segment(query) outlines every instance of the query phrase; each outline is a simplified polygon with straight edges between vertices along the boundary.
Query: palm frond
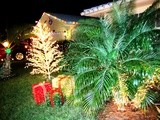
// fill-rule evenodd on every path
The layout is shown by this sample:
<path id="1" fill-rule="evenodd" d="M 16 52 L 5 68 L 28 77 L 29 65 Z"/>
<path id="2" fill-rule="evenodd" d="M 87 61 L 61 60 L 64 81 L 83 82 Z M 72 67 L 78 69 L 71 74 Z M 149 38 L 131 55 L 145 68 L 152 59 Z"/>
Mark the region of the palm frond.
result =
<path id="1" fill-rule="evenodd" d="M 146 96 L 145 97 L 145 98 L 141 104 L 141 108 L 145 110 L 147 108 L 153 106 L 155 102 L 157 99 L 157 94 L 153 91 L 149 90 L 151 91 L 148 91 Z"/>
<path id="2" fill-rule="evenodd" d="M 85 110 L 93 111 L 101 107 L 107 99 L 111 98 L 112 94 L 112 87 L 115 86 L 121 75 L 123 74 L 127 75 L 126 82 L 128 89 L 130 99 L 133 99 L 136 93 L 139 86 L 143 85 L 145 81 L 143 78 L 144 77 L 153 75 L 154 68 L 159 64 L 159 59 L 156 52 L 158 52 L 154 49 L 152 40 L 156 40 L 155 35 L 158 36 L 159 32 L 156 32 L 151 21 L 148 16 L 153 15 L 157 12 L 154 8 L 155 4 L 146 11 L 141 17 L 137 17 L 127 12 L 129 6 L 133 6 L 133 1 L 131 5 L 131 3 L 120 6 L 117 6 L 117 4 L 114 4 L 112 12 L 110 16 L 112 18 L 104 17 L 99 20 L 97 19 L 89 19 L 81 20 L 75 30 L 74 35 L 75 41 L 70 43 L 69 48 L 64 57 L 64 59 L 68 65 L 66 67 L 68 72 L 75 76 L 75 80 L 76 86 L 75 95 L 77 99 L 80 99 Z M 152 96 L 148 95 L 146 99 L 147 102 L 141 106 L 147 106 L 152 100 Z"/>

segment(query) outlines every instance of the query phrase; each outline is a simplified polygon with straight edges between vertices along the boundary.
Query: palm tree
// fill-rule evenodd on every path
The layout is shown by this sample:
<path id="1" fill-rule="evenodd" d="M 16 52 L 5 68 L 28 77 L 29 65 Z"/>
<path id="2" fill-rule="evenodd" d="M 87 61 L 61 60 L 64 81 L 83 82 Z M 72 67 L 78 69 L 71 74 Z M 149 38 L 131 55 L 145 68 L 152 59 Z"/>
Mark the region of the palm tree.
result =
<path id="1" fill-rule="evenodd" d="M 114 3 L 112 12 L 109 17 L 106 16 L 100 19 L 94 19 L 80 20 L 78 25 L 75 31 L 75 40 L 70 45 L 68 51 L 65 56 L 65 59 L 67 63 L 65 69 L 75 77 L 75 98 L 81 102 L 85 110 L 92 112 L 97 110 L 102 107 L 105 102 L 109 100 L 113 100 L 118 106 L 119 110 L 125 110 L 125 105 L 130 103 L 130 101 L 134 102 L 134 107 L 137 108 L 144 106 L 144 108 L 153 101 L 153 95 L 149 94 L 151 91 L 148 87 L 144 87 L 148 84 L 147 80 L 151 80 L 155 69 L 159 64 L 157 53 L 156 54 L 152 45 L 155 34 L 159 34 L 158 30 L 155 30 L 154 25 L 154 20 L 149 17 L 154 15 L 160 10 L 155 7 L 160 3 L 160 1 L 157 1 L 143 13 L 138 17 L 135 15 L 131 14 L 132 12 L 128 12 L 128 8 L 134 4 L 131 1 L 129 5 L 122 3 L 123 5 Z M 138 94 L 140 90 L 144 90 L 144 94 Z M 135 100 L 141 100 L 138 102 Z M 140 103 L 144 103 L 143 105 Z"/>

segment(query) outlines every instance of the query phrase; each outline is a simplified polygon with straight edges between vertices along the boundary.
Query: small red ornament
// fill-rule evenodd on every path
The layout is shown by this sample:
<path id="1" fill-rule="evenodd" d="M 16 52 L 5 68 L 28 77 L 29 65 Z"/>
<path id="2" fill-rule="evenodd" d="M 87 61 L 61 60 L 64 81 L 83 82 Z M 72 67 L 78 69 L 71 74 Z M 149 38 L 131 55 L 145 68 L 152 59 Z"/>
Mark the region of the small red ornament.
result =
<path id="1" fill-rule="evenodd" d="M 50 103 L 53 108 L 54 106 L 54 102 L 53 97 L 55 93 L 58 93 L 60 95 L 61 99 L 62 105 L 64 104 L 64 98 L 63 93 L 60 87 L 58 88 L 52 89 L 50 92 Z"/>
<path id="2" fill-rule="evenodd" d="M 57 84 L 56 85 L 52 84 L 52 90 L 50 90 L 50 96 L 49 96 L 50 97 L 50 103 L 52 107 L 54 107 L 54 100 L 53 100 L 53 97 L 57 92 L 61 98 L 62 106 L 64 104 L 64 96 L 62 91 L 62 88 L 61 88 L 61 81 L 64 77 L 61 78 L 59 79 L 52 80 L 52 82 L 57 82 Z M 66 77 L 66 76 L 65 76 Z M 56 81 L 55 81 L 56 80 Z"/>
<path id="3" fill-rule="evenodd" d="M 43 82 L 45 83 L 33 84 L 32 85 L 32 92 L 35 102 L 38 104 L 44 103 L 46 100 L 47 91 L 48 93 L 52 88 L 51 84 L 48 82 Z"/>

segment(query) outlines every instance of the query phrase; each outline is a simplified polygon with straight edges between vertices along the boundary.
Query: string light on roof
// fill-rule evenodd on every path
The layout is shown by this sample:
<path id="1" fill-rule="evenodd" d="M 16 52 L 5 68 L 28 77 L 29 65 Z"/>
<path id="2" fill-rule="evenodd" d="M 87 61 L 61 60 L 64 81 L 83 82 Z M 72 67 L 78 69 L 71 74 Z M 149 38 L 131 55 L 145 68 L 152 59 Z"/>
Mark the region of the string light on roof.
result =
<path id="1" fill-rule="evenodd" d="M 49 14 L 46 14 L 51 17 L 64 23 L 71 24 L 77 24 L 77 23 L 73 21 L 74 22 L 70 21 L 66 21 L 56 17 L 57 16 L 53 16 Z"/>
<path id="2" fill-rule="evenodd" d="M 98 10 L 97 7 L 93 7 L 92 9 L 93 11 L 97 11 Z"/>
<path id="3" fill-rule="evenodd" d="M 99 11 L 97 10 L 102 10 L 108 8 L 112 6 L 112 2 L 108 2 L 110 3 L 100 5 L 98 6 L 87 9 L 83 10 L 84 11 L 80 14 L 83 15 L 88 14 L 94 12 Z"/>
<path id="4" fill-rule="evenodd" d="M 104 8 L 101 4 L 99 7 L 98 5 L 98 10 L 100 10 L 104 9 Z"/>

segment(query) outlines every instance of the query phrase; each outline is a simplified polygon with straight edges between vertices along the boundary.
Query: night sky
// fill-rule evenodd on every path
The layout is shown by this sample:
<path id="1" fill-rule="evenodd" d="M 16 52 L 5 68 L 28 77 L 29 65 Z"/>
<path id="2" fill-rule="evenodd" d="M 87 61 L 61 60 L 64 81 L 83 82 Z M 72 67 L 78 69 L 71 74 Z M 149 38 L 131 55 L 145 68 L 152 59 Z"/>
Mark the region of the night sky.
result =
<path id="1" fill-rule="evenodd" d="M 34 22 L 39 20 L 43 12 L 60 13 L 74 15 L 80 15 L 81 12 L 85 9 L 87 9 L 93 7 L 113 1 L 111 0 L 72 0 L 73 1 L 69 0 L 4 0 L 6 1 L 0 2 L 1 5 L 0 10 L 0 29 L 2 29 L 10 27 L 10 26 L 15 24 L 34 23 Z"/>

